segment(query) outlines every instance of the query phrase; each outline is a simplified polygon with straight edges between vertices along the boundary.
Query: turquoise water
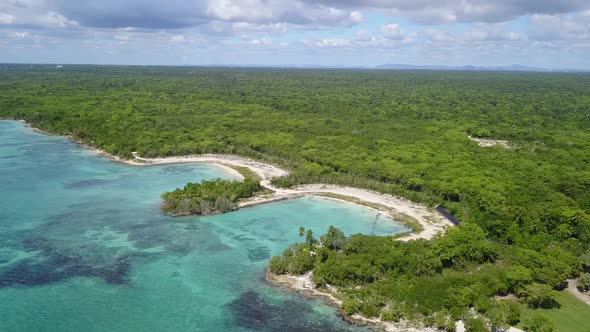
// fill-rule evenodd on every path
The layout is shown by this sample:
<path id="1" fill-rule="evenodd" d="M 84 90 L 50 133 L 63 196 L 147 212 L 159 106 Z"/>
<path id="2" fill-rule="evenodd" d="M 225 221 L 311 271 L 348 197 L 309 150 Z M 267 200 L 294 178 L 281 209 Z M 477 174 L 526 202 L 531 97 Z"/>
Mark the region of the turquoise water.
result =
<path id="1" fill-rule="evenodd" d="M 16 121 L 0 121 L 0 331 L 219 331 L 274 330 L 325 331 L 360 330 L 338 319 L 334 309 L 316 300 L 309 300 L 273 287 L 263 279 L 269 256 L 279 254 L 289 244 L 298 241 L 297 228 L 302 225 L 320 235 L 333 223 L 347 234 L 359 233 L 391 234 L 409 230 L 391 220 L 380 217 L 374 227 L 375 212 L 349 204 L 310 198 L 285 201 L 210 217 L 169 218 L 159 212 L 159 193 L 204 179 L 232 177 L 213 165 L 191 164 L 145 167 L 123 166 L 94 155 L 59 137 L 38 134 Z"/>

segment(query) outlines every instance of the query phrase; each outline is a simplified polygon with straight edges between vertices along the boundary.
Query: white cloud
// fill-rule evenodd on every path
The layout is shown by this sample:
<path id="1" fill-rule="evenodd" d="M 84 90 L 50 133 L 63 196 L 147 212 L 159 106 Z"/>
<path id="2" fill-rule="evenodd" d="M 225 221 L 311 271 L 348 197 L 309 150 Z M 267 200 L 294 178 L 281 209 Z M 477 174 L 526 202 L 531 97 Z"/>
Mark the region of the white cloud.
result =
<path id="1" fill-rule="evenodd" d="M 259 39 L 255 39 L 249 42 L 253 45 L 258 46 L 268 46 L 273 44 L 272 39 L 268 38 L 261 38 Z"/>
<path id="2" fill-rule="evenodd" d="M 356 32 L 355 39 L 356 41 L 365 42 L 371 41 L 376 39 L 370 34 L 370 33 L 364 30 L 363 30 Z"/>
<path id="3" fill-rule="evenodd" d="M 350 18 L 350 22 L 354 24 L 360 24 L 363 20 L 363 16 L 361 12 L 357 11 L 352 11 L 349 15 Z"/>
<path id="4" fill-rule="evenodd" d="M 50 27 L 63 28 L 76 26 L 79 24 L 76 22 L 68 19 L 63 15 L 53 11 L 49 11 L 43 16 L 41 18 L 40 22 L 45 26 Z"/>
<path id="5" fill-rule="evenodd" d="M 169 38 L 170 42 L 175 43 L 184 43 L 188 42 L 184 35 L 174 35 Z"/>
<path id="6" fill-rule="evenodd" d="M 428 41 L 435 42 L 450 42 L 455 40 L 455 38 L 448 32 L 441 30 L 430 28 L 428 28 L 424 30 L 424 35 Z"/>
<path id="7" fill-rule="evenodd" d="M 484 24 L 480 23 L 478 24 L 474 24 L 471 28 L 466 31 L 465 36 L 466 41 L 515 41 L 523 39 L 524 37 L 521 33 L 517 32 L 511 31 L 506 30 L 505 25 L 500 23 L 492 24 Z"/>
<path id="8" fill-rule="evenodd" d="M 127 42 L 130 40 L 130 36 L 126 34 L 117 34 L 112 37 L 118 41 Z"/>
<path id="9" fill-rule="evenodd" d="M 272 6 L 267 6 L 264 2 L 257 0 L 246 0 L 242 1 L 230 0 L 210 0 L 207 5 L 206 14 L 215 18 L 228 21 L 236 20 L 251 21 L 259 21 L 271 19 L 273 15 Z"/>
<path id="10" fill-rule="evenodd" d="M 32 35 L 28 32 L 14 32 L 9 35 L 14 39 L 16 39 L 21 40 L 29 38 Z"/>
<path id="11" fill-rule="evenodd" d="M 206 9 L 205 13 L 209 18 L 233 22 L 242 22 L 264 24 L 286 23 L 300 25 L 325 26 L 335 26 L 342 25 L 346 26 L 355 25 L 361 23 L 363 18 L 361 11 L 340 8 L 299 0 L 209 0 Z"/>
<path id="12" fill-rule="evenodd" d="M 343 7 L 348 6 L 359 8 L 377 8 L 396 16 L 406 16 L 424 24 L 433 24 L 463 22 L 504 22 L 522 16 L 534 14 L 561 14 L 590 9 L 590 2 L 586 0 L 461 0 L 334 0 L 309 0 L 313 2 Z"/>
<path id="13" fill-rule="evenodd" d="M 401 27 L 397 24 L 388 24 L 381 27 L 381 34 L 382 34 L 384 38 L 394 40 L 399 40 L 403 39 L 403 35 L 401 31 Z"/>
<path id="14" fill-rule="evenodd" d="M 52 4 L 47 0 L 5 0 L 0 2 L 0 25 L 6 25 L 23 26 L 41 28 L 68 28 L 78 26 L 77 22 L 66 17 L 58 10 L 54 9 Z"/>
<path id="15" fill-rule="evenodd" d="M 424 0 L 237 0 L 166 0 L 111 0 L 89 1 L 65 0 L 4 0 L 0 5 L 0 24 L 39 24 L 40 17 L 50 15 L 43 19 L 53 26 L 63 27 L 78 24 L 85 27 L 115 28 L 128 27 L 163 29 L 194 27 L 216 20 L 220 20 L 233 23 L 242 22 L 261 24 L 266 25 L 280 23 L 314 27 L 323 26 L 353 26 L 363 23 L 363 12 L 377 9 L 383 12 L 413 19 L 424 24 L 432 24 L 462 22 L 501 22 L 525 15 L 544 14 L 553 15 L 590 10 L 590 1 L 584 0 Z"/>
<path id="16" fill-rule="evenodd" d="M 590 40 L 590 16 L 585 12 L 578 15 L 533 15 L 530 20 L 529 34 L 532 39 L 540 41 L 549 41 Z"/>
<path id="17" fill-rule="evenodd" d="M 345 39 L 319 39 L 321 40 L 304 41 L 304 45 L 311 46 L 323 48 L 340 48 L 347 47 L 351 45 L 350 41 Z"/>
<path id="18" fill-rule="evenodd" d="M 415 43 L 418 39 L 418 35 L 416 32 L 412 32 L 405 35 L 403 41 L 402 39 L 402 43 L 407 44 L 411 44 Z"/>
<path id="19" fill-rule="evenodd" d="M 437 9 L 432 7 L 430 8 L 425 8 L 422 10 L 417 11 L 413 11 L 406 13 L 406 15 L 423 24 L 443 24 L 454 23 L 459 21 L 457 14 L 454 10 L 450 9 Z"/>
<path id="20" fill-rule="evenodd" d="M 0 25 L 10 25 L 14 23 L 15 21 L 15 17 L 12 15 L 4 13 L 0 13 Z"/>
<path id="21" fill-rule="evenodd" d="M 286 23 L 257 24 L 245 22 L 237 22 L 232 24 L 232 30 L 237 33 L 259 32 L 268 33 L 282 33 L 287 32 L 288 28 Z"/>

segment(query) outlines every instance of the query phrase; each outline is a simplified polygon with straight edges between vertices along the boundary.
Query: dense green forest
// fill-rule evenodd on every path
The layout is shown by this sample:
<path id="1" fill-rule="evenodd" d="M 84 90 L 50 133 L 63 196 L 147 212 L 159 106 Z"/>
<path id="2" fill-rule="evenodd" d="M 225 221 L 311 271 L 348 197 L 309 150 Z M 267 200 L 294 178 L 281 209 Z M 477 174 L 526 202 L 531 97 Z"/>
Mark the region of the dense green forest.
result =
<path id="1" fill-rule="evenodd" d="M 218 179 L 217 180 L 205 181 L 198 183 L 189 183 L 183 188 L 161 194 L 163 202 L 161 207 L 163 211 L 170 213 L 177 216 L 194 215 L 207 215 L 232 211 L 237 209 L 237 204 L 240 199 L 252 197 L 263 189 L 259 182 L 254 179 L 246 179 L 243 181 L 230 181 Z"/>
<path id="2" fill-rule="evenodd" d="M 65 134 L 119 156 L 130 158 L 133 150 L 146 157 L 207 153 L 234 153 L 276 163 L 292 170 L 290 176 L 273 180 L 276 185 L 289 186 L 305 183 L 335 183 L 367 188 L 404 197 L 430 205 L 443 204 L 466 226 L 464 231 L 478 233 L 473 249 L 462 246 L 452 238 L 466 236 L 460 228 L 431 243 L 420 241 L 400 244 L 388 238 L 350 236 L 346 246 L 328 252 L 326 258 L 333 266 L 311 262 L 317 269 L 317 281 L 348 287 L 352 284 L 364 286 L 351 294 L 348 307 L 366 313 L 395 298 L 417 306 L 422 315 L 450 310 L 445 303 L 422 303 L 413 294 L 396 286 L 411 276 L 415 291 L 439 289 L 448 299 L 450 292 L 471 293 L 460 305 L 480 305 L 473 302 L 494 293 L 523 291 L 507 284 L 491 286 L 486 282 L 505 281 L 507 272 L 528 278 L 526 285 L 542 290 L 563 288 L 566 278 L 577 276 L 590 243 L 590 75 L 573 73 L 450 72 L 440 71 L 314 70 L 244 69 L 176 67 L 160 67 L 50 66 L 0 65 L 0 117 L 24 119 L 35 126 L 54 133 Z M 482 148 L 467 135 L 510 141 L 509 149 L 501 146 Z M 286 272 L 297 272 L 310 266 L 296 267 L 274 259 L 273 265 L 282 265 Z M 347 269 L 355 270 L 361 262 L 370 274 L 348 275 Z M 375 296 L 380 305 L 363 305 L 367 293 Z M 397 266 L 414 263 L 414 255 L 426 255 L 417 266 Z M 449 260 L 440 247 L 459 252 Z M 476 253 L 485 248 L 485 255 L 470 256 L 464 251 Z M 379 255 L 389 258 L 393 263 L 383 262 Z"/>

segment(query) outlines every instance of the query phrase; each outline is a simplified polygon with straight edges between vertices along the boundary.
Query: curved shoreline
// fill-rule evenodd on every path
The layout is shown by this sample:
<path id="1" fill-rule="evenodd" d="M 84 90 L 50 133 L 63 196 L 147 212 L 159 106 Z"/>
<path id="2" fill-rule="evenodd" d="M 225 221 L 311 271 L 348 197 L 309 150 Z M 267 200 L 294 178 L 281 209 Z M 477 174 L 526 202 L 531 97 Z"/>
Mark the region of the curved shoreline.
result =
<path id="1" fill-rule="evenodd" d="M 406 241 L 420 239 L 430 240 L 440 233 L 444 233 L 446 227 L 455 226 L 435 210 L 413 202 L 407 199 L 360 188 L 323 184 L 310 184 L 288 189 L 278 188 L 271 184 L 272 178 L 288 175 L 289 171 L 273 165 L 236 155 L 209 154 L 153 158 L 141 158 L 137 153 L 133 153 L 134 159 L 124 159 L 76 140 L 70 136 L 65 136 L 66 139 L 78 144 L 83 148 L 118 163 L 131 166 L 140 166 L 161 165 L 185 163 L 210 163 L 222 168 L 231 176 L 238 179 L 244 178 L 235 168 L 240 167 L 245 167 L 257 174 L 263 187 L 270 190 L 272 194 L 254 197 L 240 202 L 239 208 L 248 207 L 280 201 L 288 199 L 310 196 L 360 205 L 385 215 L 396 221 L 403 223 L 399 217 L 408 217 L 417 223 L 420 227 L 413 227 L 410 222 L 404 224 L 413 228 L 413 232 L 402 234 L 399 240 Z M 34 131 L 42 134 L 55 135 L 34 127 L 23 120 L 5 119 L 22 122 Z"/>
<path id="2" fill-rule="evenodd" d="M 174 164 L 181 163 L 213 163 L 227 168 L 236 167 L 246 167 L 259 176 L 261 185 L 274 193 L 255 197 L 239 202 L 239 208 L 254 206 L 298 197 L 311 196 L 357 204 L 372 209 L 389 217 L 394 220 L 398 220 L 397 216 L 406 216 L 417 222 L 421 229 L 410 233 L 399 239 L 405 241 L 419 239 L 431 239 L 439 233 L 443 233 L 446 228 L 454 225 L 436 211 L 410 201 L 406 199 L 359 188 L 322 184 L 310 184 L 288 189 L 279 188 L 272 185 L 271 180 L 276 177 L 288 175 L 288 171 L 273 165 L 264 163 L 244 157 L 232 155 L 211 154 L 158 158 L 143 158 L 134 153 L 134 160 L 124 160 L 99 150 L 95 150 L 111 158 L 116 158 L 115 160 L 125 164 L 137 166 Z"/>

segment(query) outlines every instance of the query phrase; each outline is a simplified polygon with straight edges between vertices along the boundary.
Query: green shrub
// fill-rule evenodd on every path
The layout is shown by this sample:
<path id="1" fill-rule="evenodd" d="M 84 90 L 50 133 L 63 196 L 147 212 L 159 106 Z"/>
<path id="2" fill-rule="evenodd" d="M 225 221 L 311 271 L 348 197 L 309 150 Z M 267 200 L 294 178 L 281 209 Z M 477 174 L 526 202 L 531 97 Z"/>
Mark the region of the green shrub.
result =
<path id="1" fill-rule="evenodd" d="M 489 310 L 486 315 L 489 319 L 491 327 L 496 330 L 505 329 L 518 323 L 520 319 L 521 310 L 517 303 L 510 301 L 495 301 Z"/>
<path id="2" fill-rule="evenodd" d="M 524 297 L 529 306 L 533 307 L 538 309 L 544 307 L 551 307 L 556 301 L 556 293 L 549 285 L 536 283 L 532 283 L 532 284 L 525 286 L 523 291 L 520 296 Z"/>
<path id="3" fill-rule="evenodd" d="M 486 322 L 480 317 L 475 317 L 471 316 L 466 319 L 464 323 L 465 325 L 465 330 L 471 332 L 489 332 L 489 330 L 487 326 L 486 327 Z"/>
<path id="4" fill-rule="evenodd" d="M 398 322 L 403 318 L 403 312 L 396 307 L 397 306 L 392 306 L 387 309 L 382 311 L 381 315 L 381 319 L 385 321 L 389 321 Z"/>
<path id="5" fill-rule="evenodd" d="M 577 285 L 581 290 L 585 292 L 590 291 L 590 273 L 582 273 L 577 281 Z"/>
<path id="6" fill-rule="evenodd" d="M 537 313 L 530 319 L 526 321 L 524 326 L 524 330 L 528 332 L 556 332 L 555 326 L 552 320 L 546 315 L 542 313 Z"/>
<path id="7" fill-rule="evenodd" d="M 280 256 L 275 256 L 270 259 L 269 264 L 269 268 L 270 272 L 271 272 L 278 275 L 286 274 L 288 271 L 288 260 L 286 257 Z"/>
<path id="8" fill-rule="evenodd" d="M 310 271 L 314 268 L 315 258 L 316 257 L 306 250 L 300 250 L 289 258 L 289 263 L 288 270 L 290 274 L 297 275 L 301 275 L 306 273 Z"/>
<path id="9" fill-rule="evenodd" d="M 359 311 L 363 316 L 368 317 L 379 317 L 381 312 L 381 308 L 383 307 L 383 303 L 382 303 L 375 298 L 375 296 L 373 296 L 363 299 L 364 300 L 360 303 L 359 310 Z"/>
<path id="10" fill-rule="evenodd" d="M 342 304 L 342 308 L 345 314 L 350 315 L 352 315 L 359 312 L 361 303 L 356 299 L 352 298 L 349 298 L 344 300 Z"/>
<path id="11" fill-rule="evenodd" d="M 254 196 L 256 192 L 262 191 L 262 187 L 258 181 L 251 179 L 247 179 L 242 182 L 217 179 L 218 180 L 204 181 L 197 184 L 193 183 L 189 183 L 181 189 L 177 189 L 171 192 L 166 192 L 161 195 L 163 202 L 160 208 L 165 212 L 177 215 L 206 215 L 231 211 L 237 209 L 237 202 L 241 199 Z"/>
<path id="12" fill-rule="evenodd" d="M 508 267 L 506 271 L 502 275 L 504 283 L 505 283 L 507 292 L 518 293 L 522 290 L 524 286 L 532 282 L 533 280 L 532 271 L 524 266 L 516 265 Z"/>

